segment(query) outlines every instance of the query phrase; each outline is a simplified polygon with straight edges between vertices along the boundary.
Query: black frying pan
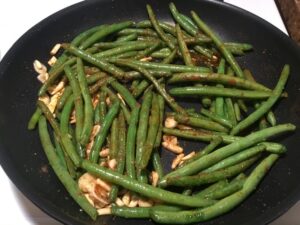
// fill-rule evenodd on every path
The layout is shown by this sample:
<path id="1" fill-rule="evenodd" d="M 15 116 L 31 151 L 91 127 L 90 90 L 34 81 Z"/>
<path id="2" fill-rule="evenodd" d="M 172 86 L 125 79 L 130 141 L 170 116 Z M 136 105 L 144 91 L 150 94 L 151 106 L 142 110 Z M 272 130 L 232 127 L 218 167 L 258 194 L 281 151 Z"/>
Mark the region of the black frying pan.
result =
<path id="1" fill-rule="evenodd" d="M 32 67 L 32 63 L 35 58 L 46 62 L 48 58 L 48 52 L 55 43 L 70 41 L 76 34 L 93 26 L 104 23 L 111 23 L 129 19 L 137 21 L 147 18 L 145 7 L 146 3 L 150 3 L 156 11 L 159 18 L 166 21 L 171 20 L 168 8 L 168 1 L 160 0 L 102 0 L 100 1 L 86 1 L 67 8 L 49 17 L 34 27 L 18 40 L 3 59 L 0 66 L 0 154 L 1 164 L 10 178 L 21 191 L 38 206 L 52 216 L 66 224 L 106 224 L 110 225 L 127 224 L 152 224 L 151 221 L 130 220 L 108 217 L 103 217 L 95 222 L 91 221 L 70 198 L 51 170 L 44 155 L 36 132 L 29 132 L 26 128 L 27 122 L 35 107 L 36 96 L 39 85 Z M 259 81 L 270 87 L 274 86 L 282 66 L 286 63 L 291 64 L 291 76 L 287 86 L 289 98 L 283 99 L 275 110 L 279 123 L 290 122 L 300 126 L 300 106 L 299 102 L 300 84 L 299 74 L 300 50 L 286 35 L 265 21 L 245 11 L 224 3 L 197 0 L 181 1 L 174 1 L 180 10 L 188 14 L 191 9 L 196 10 L 200 15 L 224 40 L 246 42 L 253 44 L 255 50 L 239 60 L 242 67 L 251 69 Z M 229 213 L 212 221 L 203 224 L 250 224 L 266 224 L 283 213 L 296 202 L 300 199 L 300 152 L 298 148 L 300 146 L 299 131 L 297 130 L 294 134 L 285 136 L 278 139 L 288 147 L 288 152 L 276 165 L 261 184 L 255 194 L 249 197 L 241 206 Z M 166 162 L 170 160 L 167 156 L 163 155 Z"/>

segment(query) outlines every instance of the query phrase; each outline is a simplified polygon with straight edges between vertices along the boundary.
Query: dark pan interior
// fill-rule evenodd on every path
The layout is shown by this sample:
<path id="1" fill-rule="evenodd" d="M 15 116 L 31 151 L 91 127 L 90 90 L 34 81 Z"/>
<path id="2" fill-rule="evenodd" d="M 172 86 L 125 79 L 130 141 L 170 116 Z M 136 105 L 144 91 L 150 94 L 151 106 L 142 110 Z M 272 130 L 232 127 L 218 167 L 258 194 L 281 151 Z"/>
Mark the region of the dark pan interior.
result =
<path id="1" fill-rule="evenodd" d="M 108 217 L 103 217 L 94 223 L 84 214 L 68 195 L 51 170 L 44 155 L 36 132 L 29 132 L 26 128 L 28 119 L 35 108 L 36 95 L 39 85 L 32 67 L 33 59 L 39 59 L 46 63 L 49 51 L 56 42 L 66 42 L 80 32 L 98 24 L 111 23 L 130 19 L 136 21 L 147 18 L 145 7 L 146 3 L 150 3 L 161 20 L 169 21 L 171 18 L 168 9 L 168 1 L 162 0 L 125 0 L 102 0 L 100 1 L 85 1 L 63 10 L 49 17 L 34 27 L 18 40 L 2 61 L 0 67 L 0 154 L 1 164 L 10 178 L 23 193 L 37 205 L 52 216 L 66 224 L 105 224 L 109 225 L 132 224 L 154 224 L 150 221 L 130 220 Z M 280 123 L 291 122 L 299 126 L 300 112 L 299 98 L 300 89 L 299 68 L 300 56 L 299 48 L 285 35 L 270 24 L 251 14 L 227 4 L 211 1 L 196 0 L 182 1 L 176 0 L 175 2 L 179 10 L 188 14 L 191 9 L 195 10 L 224 40 L 246 42 L 253 44 L 255 50 L 238 60 L 242 67 L 251 69 L 259 81 L 273 88 L 285 62 L 291 64 L 291 75 L 287 87 L 289 98 L 281 100 L 280 105 L 276 107 L 275 112 Z M 266 224 L 284 212 L 299 199 L 300 185 L 300 152 L 298 148 L 300 145 L 299 132 L 298 130 L 292 134 L 277 138 L 288 147 L 288 152 L 276 165 L 261 184 L 258 190 L 240 206 L 228 214 L 203 224 L 222 224 L 241 225 Z M 194 143 L 187 143 L 186 148 L 191 149 L 197 145 Z M 164 160 L 166 164 L 170 159 L 170 155 L 164 154 Z"/>

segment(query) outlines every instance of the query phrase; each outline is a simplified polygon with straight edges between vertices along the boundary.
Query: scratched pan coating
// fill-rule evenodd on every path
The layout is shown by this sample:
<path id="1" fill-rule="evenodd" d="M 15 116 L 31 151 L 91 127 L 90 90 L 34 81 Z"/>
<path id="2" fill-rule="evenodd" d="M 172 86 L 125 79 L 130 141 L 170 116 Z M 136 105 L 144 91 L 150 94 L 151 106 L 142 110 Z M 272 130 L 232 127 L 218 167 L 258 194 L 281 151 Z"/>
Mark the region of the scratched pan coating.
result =
<path id="1" fill-rule="evenodd" d="M 39 84 L 32 68 L 34 58 L 46 62 L 49 57 L 49 51 L 55 43 L 69 41 L 78 33 L 96 25 L 127 20 L 139 21 L 147 18 L 145 6 L 147 2 L 152 5 L 159 19 L 165 21 L 170 21 L 171 17 L 168 8 L 168 1 L 162 0 L 114 0 L 101 0 L 99 1 L 85 1 L 62 10 L 39 23 L 31 29 L 19 39 L 5 56 L 0 65 L 0 158 L 1 164 L 12 181 L 28 198 L 49 215 L 66 224 L 105 224 L 110 225 L 133 224 L 154 224 L 149 220 L 128 220 L 110 217 L 102 217 L 95 222 L 91 221 L 79 208 L 69 196 L 57 179 L 48 164 L 38 139 L 38 132 L 28 132 L 26 126 L 29 118 L 34 109 Z M 291 75 L 286 88 L 290 98 L 281 100 L 275 112 L 280 123 L 291 122 L 299 126 L 300 112 L 299 102 L 300 96 L 300 70 L 299 66 L 300 58 L 299 48 L 284 34 L 273 26 L 259 18 L 245 11 L 230 5 L 218 2 L 198 0 L 180 1 L 174 1 L 179 10 L 187 14 L 193 9 L 225 40 L 251 43 L 254 47 L 254 51 L 239 59 L 242 68 L 250 68 L 259 82 L 271 87 L 275 85 L 282 67 L 286 63 L 291 64 Z M 299 149 L 300 143 L 299 130 L 294 133 L 277 139 L 288 147 L 288 153 L 280 159 L 261 184 L 256 192 L 237 208 L 229 213 L 218 218 L 202 224 L 222 224 L 241 225 L 266 224 L 285 212 L 299 199 L 300 185 L 300 153 Z M 164 152 L 163 159 L 166 168 L 169 164 L 172 155 Z M 184 147 L 189 150 L 200 147 L 197 143 L 187 142 Z M 180 103 L 184 105 L 189 103 Z"/>

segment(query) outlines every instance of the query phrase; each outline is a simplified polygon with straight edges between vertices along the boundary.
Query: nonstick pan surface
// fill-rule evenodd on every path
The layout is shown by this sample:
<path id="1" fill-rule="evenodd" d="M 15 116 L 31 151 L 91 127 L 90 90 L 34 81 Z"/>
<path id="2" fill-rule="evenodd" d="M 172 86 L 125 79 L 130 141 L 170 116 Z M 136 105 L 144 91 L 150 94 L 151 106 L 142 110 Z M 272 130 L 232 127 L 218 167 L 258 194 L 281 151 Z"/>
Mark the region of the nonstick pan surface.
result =
<path id="1" fill-rule="evenodd" d="M 70 41 L 75 35 L 93 26 L 101 24 L 129 20 L 139 21 L 147 18 L 145 6 L 148 2 L 153 6 L 159 19 L 166 21 L 172 21 L 168 8 L 169 1 L 163 0 L 101 0 L 99 1 L 85 1 L 62 10 L 44 20 L 32 28 L 17 41 L 2 60 L 0 66 L 0 163 L 10 178 L 21 191 L 32 201 L 43 210 L 53 217 L 66 224 L 104 224 L 108 225 L 135 224 L 154 224 L 149 220 L 128 220 L 110 217 L 101 217 L 95 222 L 91 221 L 79 208 L 69 196 L 56 178 L 47 161 L 40 144 L 37 132 L 27 132 L 27 122 L 35 108 L 36 97 L 39 86 L 35 73 L 32 68 L 32 62 L 36 59 L 46 62 L 49 57 L 49 51 L 55 43 Z M 290 97 L 281 100 L 274 110 L 279 123 L 291 122 L 300 127 L 300 64 L 300 51 L 297 45 L 283 33 L 273 26 L 259 18 L 243 10 L 224 3 L 202 0 L 191 0 L 185 1 L 175 0 L 178 9 L 188 15 L 190 10 L 194 10 L 226 41 L 248 42 L 254 46 L 254 51 L 238 59 L 242 68 L 248 68 L 252 71 L 259 82 L 273 88 L 284 64 L 291 64 L 291 75 L 286 88 Z M 288 147 L 288 153 L 280 159 L 263 181 L 256 192 L 252 195 L 239 207 L 227 214 L 204 224 L 223 224 L 240 225 L 267 224 L 284 212 L 298 200 L 300 195 L 300 147 L 299 129 L 292 134 L 279 137 L 276 139 Z M 163 158 L 166 165 L 171 161 L 171 155 L 164 153 Z M 196 143 L 186 143 L 186 149 L 192 149 Z"/>

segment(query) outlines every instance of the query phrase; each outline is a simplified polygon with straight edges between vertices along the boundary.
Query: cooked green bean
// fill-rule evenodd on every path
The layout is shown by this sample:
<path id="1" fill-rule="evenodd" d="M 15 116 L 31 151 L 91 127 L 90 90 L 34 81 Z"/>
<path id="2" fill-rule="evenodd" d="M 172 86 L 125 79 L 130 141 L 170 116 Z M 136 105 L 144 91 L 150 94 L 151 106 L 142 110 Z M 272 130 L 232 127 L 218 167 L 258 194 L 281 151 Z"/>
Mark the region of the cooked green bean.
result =
<path id="1" fill-rule="evenodd" d="M 278 158 L 278 155 L 271 154 L 258 165 L 252 172 L 245 182 L 243 186 L 242 190 L 239 191 L 219 201 L 213 205 L 202 209 L 192 210 L 188 211 L 172 212 L 153 210 L 151 212 L 151 217 L 154 221 L 159 223 L 178 224 L 196 223 L 197 222 L 205 221 L 223 214 L 229 211 L 235 207 L 243 201 L 255 190 L 257 186 Z"/>
<path id="2" fill-rule="evenodd" d="M 177 48 L 175 48 L 168 56 L 163 59 L 162 63 L 165 64 L 169 64 L 173 62 L 177 55 Z"/>
<path id="3" fill-rule="evenodd" d="M 126 150 L 126 127 L 124 115 L 122 111 L 119 114 L 118 119 L 118 123 L 119 127 L 118 134 L 119 140 L 118 138 L 119 148 L 117 154 L 117 166 L 116 170 L 119 174 L 123 174 L 125 168 Z M 115 202 L 115 200 L 117 197 L 119 188 L 117 185 L 113 185 L 110 192 L 109 197 L 110 202 Z"/>
<path id="4" fill-rule="evenodd" d="M 164 64 L 152 62 L 145 62 L 134 60 L 127 60 L 123 59 L 121 60 L 125 63 L 131 63 L 142 67 L 146 69 L 153 69 L 165 71 L 170 72 L 195 72 L 206 73 L 210 72 L 210 69 L 206 67 L 194 67 L 182 65 L 174 64 Z M 117 60 L 107 60 L 113 63 L 122 61 L 119 59 L 115 59 Z"/>
<path id="5" fill-rule="evenodd" d="M 234 77 L 217 73 L 180 73 L 172 75 L 172 77 L 168 79 L 168 83 L 173 84 L 171 83 L 192 82 L 198 82 L 213 83 L 226 85 L 238 88 L 240 88 L 252 90 L 267 91 L 271 92 L 271 90 L 263 85 L 236 77 Z"/>
<path id="6" fill-rule="evenodd" d="M 52 139 L 54 139 L 55 151 L 57 155 L 57 157 L 58 157 L 62 167 L 67 170 L 68 170 L 68 168 L 65 157 L 65 154 L 59 142 L 59 141 L 58 137 L 54 134 L 54 138 Z M 73 173 L 72 175 L 70 171 L 69 172 L 72 177 L 73 177 Z"/>
<path id="7" fill-rule="evenodd" d="M 142 153 L 145 142 L 147 138 L 147 134 L 149 123 L 149 118 L 153 94 L 151 90 L 150 90 L 146 92 L 145 93 L 143 97 L 143 101 L 141 105 L 141 108 L 139 118 L 137 133 L 136 142 L 136 165 L 139 163 L 142 157 Z"/>
<path id="8" fill-rule="evenodd" d="M 93 127 L 93 122 L 94 112 L 91 97 L 89 91 L 85 73 L 84 74 L 83 64 L 82 60 L 79 58 L 77 58 L 77 75 L 78 81 L 81 91 L 84 103 L 84 115 L 82 131 L 80 139 L 80 143 L 84 146 L 88 143 L 90 135 L 92 131 Z"/>
<path id="9" fill-rule="evenodd" d="M 56 154 L 55 155 L 55 150 L 52 144 L 47 128 L 47 124 L 45 119 L 42 115 L 39 121 L 39 133 L 41 142 L 46 155 L 55 173 L 68 192 L 72 197 L 89 216 L 94 220 L 95 220 L 97 216 L 97 212 L 95 208 L 88 202 L 86 198 L 82 195 L 80 190 L 77 184 L 72 178 L 67 171 L 59 162 L 59 160 Z"/>
<path id="10" fill-rule="evenodd" d="M 177 23 L 176 28 L 176 32 L 178 43 L 179 49 L 183 58 L 185 65 L 190 66 L 194 66 L 191 56 L 185 42 L 184 41 L 183 35 L 181 29 L 179 25 Z"/>
<path id="11" fill-rule="evenodd" d="M 290 69 L 288 65 L 285 65 L 282 71 L 278 82 L 272 94 L 267 101 L 263 102 L 260 107 L 239 123 L 231 130 L 231 134 L 233 135 L 237 134 L 252 124 L 260 118 L 271 109 L 271 108 L 280 97 L 288 78 Z"/>
<path id="12" fill-rule="evenodd" d="M 217 96 L 228 97 L 246 99 L 265 99 L 271 96 L 273 92 L 265 91 L 256 91 L 244 90 L 229 88 L 223 88 L 207 86 L 200 86 L 202 87 L 196 86 L 190 86 L 188 87 L 181 87 L 173 88 L 169 90 L 170 94 L 176 96 Z"/>
<path id="13" fill-rule="evenodd" d="M 206 198 L 206 196 L 214 192 L 215 191 L 222 189 L 228 185 L 228 180 L 226 179 L 224 179 L 210 185 L 206 188 L 193 195 L 194 196 L 196 196 L 200 198 Z"/>
<path id="14" fill-rule="evenodd" d="M 35 112 L 32 115 L 28 123 L 27 129 L 30 130 L 31 130 L 35 129 L 37 122 L 38 124 L 39 119 L 42 114 L 42 110 L 41 112 L 40 108 L 36 108 Z"/>
<path id="15" fill-rule="evenodd" d="M 72 89 L 71 86 L 66 86 L 68 87 L 65 87 L 64 91 L 59 100 L 57 104 L 57 110 L 61 110 L 66 102 L 68 98 L 72 93 Z"/>
<path id="16" fill-rule="evenodd" d="M 194 45 L 194 50 L 198 51 L 197 52 L 210 59 L 211 58 L 213 57 L 213 53 L 210 49 L 203 47 L 199 45 L 195 46 Z"/>
<path id="17" fill-rule="evenodd" d="M 156 89 L 164 98 L 168 103 L 172 109 L 179 113 L 186 114 L 185 110 L 166 92 L 165 88 L 161 86 L 157 80 L 147 71 L 149 70 L 144 69 L 141 67 L 137 65 L 135 65 L 126 61 L 118 61 L 118 63 L 128 66 L 142 73 L 146 78 L 152 82 Z"/>
<path id="18" fill-rule="evenodd" d="M 216 137 L 213 137 L 210 143 L 202 150 L 198 152 L 191 158 L 183 162 L 183 164 L 178 167 L 180 167 L 184 166 L 204 156 L 210 153 L 223 141 L 222 137 L 218 136 L 214 136 Z"/>
<path id="19" fill-rule="evenodd" d="M 204 23 L 194 11 L 191 11 L 192 16 L 194 20 L 198 27 L 202 30 L 211 38 L 218 48 L 223 55 L 224 57 L 233 69 L 234 71 L 237 75 L 238 76 L 242 78 L 244 77 L 243 72 L 238 64 L 232 55 L 230 51 L 227 50 L 224 44 L 214 32 Z"/>
<path id="20" fill-rule="evenodd" d="M 69 130 L 69 126 L 70 116 L 72 112 L 74 104 L 74 99 L 73 95 L 70 95 L 66 102 L 66 103 L 63 108 L 60 119 L 60 130 L 61 134 L 68 134 Z"/>
<path id="21" fill-rule="evenodd" d="M 190 116 L 179 114 L 175 114 L 175 120 L 182 124 L 190 125 L 191 126 L 203 128 L 209 130 L 217 131 L 222 132 L 228 132 L 228 129 L 218 123 L 200 118 Z"/>
<path id="22" fill-rule="evenodd" d="M 171 52 L 172 51 L 168 48 L 162 48 L 156 51 L 151 54 L 151 57 L 158 58 L 164 58 L 168 56 Z"/>
<path id="23" fill-rule="evenodd" d="M 277 125 L 276 124 L 276 119 L 274 113 L 270 110 L 267 114 L 267 119 L 269 123 L 273 126 Z M 245 77 L 248 81 L 249 80 L 253 82 L 256 82 L 252 74 L 249 70 L 245 69 L 244 71 Z M 263 117 L 262 116 L 260 123 L 261 123 L 260 126 L 265 127 L 267 127 L 267 122 L 265 118 Z M 254 107 L 257 109 L 257 107 L 258 109 L 260 105 L 259 103 L 255 103 Z"/>
<path id="24" fill-rule="evenodd" d="M 210 141 L 217 136 L 218 136 L 222 137 L 223 143 L 229 144 L 237 141 L 241 139 L 242 139 L 242 137 L 226 135 L 219 133 L 215 133 L 211 131 L 205 130 L 181 130 L 177 129 L 163 128 L 163 132 L 167 134 L 192 140 L 198 140 L 206 142 Z M 269 142 L 263 142 L 260 144 L 264 144 L 266 146 L 266 150 L 273 153 L 280 154 L 286 152 L 286 148 L 282 145 L 277 143 Z"/>
<path id="25" fill-rule="evenodd" d="M 111 128 L 110 137 L 110 149 L 109 153 L 110 159 L 116 159 L 119 146 L 118 141 L 119 140 L 118 133 L 119 126 L 118 123 L 118 118 L 115 118 L 113 121 Z"/>
<path id="26" fill-rule="evenodd" d="M 80 142 L 83 126 L 84 113 L 83 106 L 83 102 L 82 98 L 81 91 L 78 80 L 76 78 L 74 73 L 70 67 L 71 66 L 65 66 L 64 71 L 65 69 L 65 73 L 68 78 L 71 88 L 72 88 L 73 96 L 75 104 L 75 109 L 76 125 L 75 129 L 76 135 L 76 139 L 79 143 Z"/>
<path id="27" fill-rule="evenodd" d="M 81 160 L 69 136 L 69 134 L 62 134 L 59 128 L 59 126 L 53 115 L 50 111 L 48 107 L 41 101 L 38 101 L 38 106 L 41 110 L 49 122 L 55 133 L 59 141 L 62 145 L 62 146 L 69 156 L 76 167 L 80 166 Z"/>
<path id="28" fill-rule="evenodd" d="M 110 82 L 110 84 L 115 90 L 119 92 L 119 94 L 123 97 L 125 101 L 129 106 L 132 109 L 134 109 L 139 106 L 139 104 L 135 99 L 127 88 L 117 81 L 115 80 L 114 80 Z"/>
<path id="29" fill-rule="evenodd" d="M 126 218 L 136 218 L 134 219 L 140 218 L 138 219 L 145 218 L 150 218 L 150 212 L 152 209 L 156 209 L 168 211 L 180 211 L 181 209 L 181 208 L 177 206 L 161 205 L 154 205 L 156 206 L 148 207 L 131 207 L 133 208 L 128 207 L 124 207 L 112 206 L 111 211 L 112 215 L 118 216 Z"/>
<path id="30" fill-rule="evenodd" d="M 189 175 L 207 168 L 212 165 L 216 163 L 233 154 L 237 153 L 246 148 L 253 145 L 258 143 L 270 137 L 281 133 L 295 130 L 295 126 L 291 124 L 282 124 L 252 133 L 236 141 L 217 150 L 208 155 L 201 158 L 166 175 L 160 182 L 161 185 L 164 186 L 166 185 L 166 178 L 174 176 L 182 176 Z"/>
<path id="31" fill-rule="evenodd" d="M 68 66 L 73 64 L 77 61 L 76 60 L 75 58 L 70 58 L 66 62 L 56 67 L 58 68 L 53 69 L 51 73 L 49 71 L 49 77 L 46 81 L 41 87 L 39 90 L 38 95 L 41 96 L 45 94 L 50 86 L 53 84 L 62 73 L 64 70 L 65 66 Z"/>
<path id="32" fill-rule="evenodd" d="M 213 191 L 205 195 L 206 198 L 213 199 L 221 199 L 230 195 L 242 189 L 246 179 L 246 177 L 243 173 L 237 177 L 232 181 L 224 187 L 220 189 Z"/>
<path id="33" fill-rule="evenodd" d="M 102 29 L 100 29 L 90 36 L 81 44 L 79 48 L 81 49 L 85 49 L 89 47 L 93 44 L 102 39 L 108 35 L 112 34 L 132 25 L 134 23 L 130 21 L 125 21 L 127 22 L 123 22 L 115 24 L 114 24 L 107 26 Z"/>
<path id="34" fill-rule="evenodd" d="M 113 75 L 119 79 L 122 79 L 124 76 L 124 72 L 119 68 L 118 68 L 111 64 L 103 60 L 99 59 L 88 53 L 71 45 L 67 44 L 62 44 L 63 47 L 69 52 L 98 67 L 104 71 L 109 73 Z"/>
<path id="35" fill-rule="evenodd" d="M 90 154 L 90 158 L 91 162 L 97 162 L 99 157 L 99 153 L 103 145 L 108 133 L 110 127 L 114 119 L 118 113 L 119 111 L 120 102 L 119 101 L 115 101 L 107 113 L 105 117 L 101 126 L 101 132 L 98 133 L 95 138 L 95 141 L 92 147 Z"/>
<path id="36" fill-rule="evenodd" d="M 221 169 L 226 168 L 230 166 L 234 165 L 249 158 L 254 156 L 260 153 L 265 150 L 266 146 L 262 145 L 258 145 L 256 146 L 255 146 L 233 155 L 225 159 L 210 167 L 203 171 L 203 172 L 207 172 L 207 173 Z"/>
<path id="37" fill-rule="evenodd" d="M 117 38 L 116 42 L 122 42 L 133 41 L 137 39 L 138 35 L 135 33 L 131 33 L 133 34 L 130 34 L 126 36 L 121 36 L 118 38 Z"/>
<path id="38" fill-rule="evenodd" d="M 152 24 L 152 25 L 156 31 L 159 37 L 164 41 L 165 41 L 170 48 L 173 49 L 175 48 L 174 44 L 170 39 L 164 32 L 162 28 L 160 26 L 153 11 L 151 6 L 148 3 L 147 6 L 146 6 L 149 17 Z"/>
<path id="39" fill-rule="evenodd" d="M 200 111 L 200 113 L 206 116 L 216 122 L 228 128 L 232 128 L 232 123 L 226 119 L 224 119 L 224 118 L 210 112 L 210 111 L 203 108 Z"/>
<path id="40" fill-rule="evenodd" d="M 147 29 L 131 28 L 127 28 L 125 29 L 124 29 L 117 34 L 122 35 L 124 35 L 135 34 L 143 36 L 156 37 L 158 37 L 157 33 L 152 29 Z"/>
<path id="41" fill-rule="evenodd" d="M 232 166 L 228 167 L 227 168 L 214 171 L 207 173 L 206 172 L 202 172 L 196 175 L 190 176 L 176 176 L 168 177 L 166 180 L 166 184 L 172 186 L 200 186 L 204 184 L 214 183 L 214 182 L 228 178 L 232 177 L 244 171 L 252 165 L 259 157 L 260 156 L 253 156 L 251 158 Z"/>
<path id="42" fill-rule="evenodd" d="M 148 184 L 144 184 L 137 181 L 128 176 L 122 175 L 116 172 L 100 166 L 85 159 L 82 163 L 82 168 L 91 173 L 107 181 L 121 186 L 127 189 L 135 192 L 147 197 L 160 200 L 167 203 L 192 207 L 203 207 L 211 205 L 215 203 L 215 201 L 206 199 L 187 196 L 157 188 L 154 187 Z"/>
<path id="43" fill-rule="evenodd" d="M 175 4 L 170 2 L 169 7 L 173 17 L 178 24 L 180 24 L 181 27 L 183 27 L 183 29 L 193 36 L 196 36 L 198 32 L 198 29 L 191 25 L 188 21 L 183 18 L 177 10 Z"/>
<path id="44" fill-rule="evenodd" d="M 114 56 L 118 54 L 123 53 L 130 51 L 137 50 L 143 50 L 149 47 L 153 46 L 153 43 L 149 42 L 139 42 L 137 43 L 133 42 L 132 44 L 128 44 L 115 47 L 116 48 L 109 49 L 105 51 L 102 51 L 93 55 L 94 57 L 99 58 L 104 58 Z M 156 44 L 160 44 L 158 41 Z"/>
<path id="45" fill-rule="evenodd" d="M 153 52 L 161 46 L 161 43 L 159 42 L 143 50 L 138 52 L 138 54 L 133 57 L 132 58 L 136 60 L 140 60 L 150 55 L 151 55 L 152 51 Z"/>
<path id="46" fill-rule="evenodd" d="M 127 133 L 126 144 L 126 171 L 128 176 L 132 179 L 136 179 L 135 160 L 135 151 L 137 127 L 139 116 L 140 106 L 136 106 L 131 112 L 131 115 Z"/>
<path id="47" fill-rule="evenodd" d="M 241 115 L 240 108 L 237 102 L 234 103 L 234 108 L 236 119 L 237 121 L 241 121 Z"/>
<path id="48" fill-rule="evenodd" d="M 137 168 L 141 169 L 145 169 L 151 157 L 151 156 L 156 139 L 160 123 L 160 119 L 158 98 L 156 94 L 153 94 L 152 100 L 151 113 L 151 114 L 149 118 L 149 123 L 150 125 L 147 132 L 147 137 L 142 147 L 141 156 L 137 164 Z"/>
<path id="49" fill-rule="evenodd" d="M 136 98 L 140 96 L 149 85 L 149 81 L 147 80 L 142 80 L 136 88 L 132 90 L 132 95 Z"/>

